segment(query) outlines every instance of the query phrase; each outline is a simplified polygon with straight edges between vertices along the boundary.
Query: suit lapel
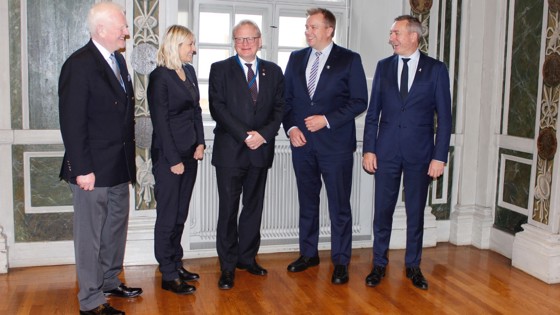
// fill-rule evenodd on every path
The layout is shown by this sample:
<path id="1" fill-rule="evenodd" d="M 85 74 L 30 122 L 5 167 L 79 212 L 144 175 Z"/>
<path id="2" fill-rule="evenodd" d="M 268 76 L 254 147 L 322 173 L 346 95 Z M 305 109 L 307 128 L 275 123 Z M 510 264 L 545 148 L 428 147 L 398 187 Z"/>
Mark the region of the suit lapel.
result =
<path id="1" fill-rule="evenodd" d="M 312 50 L 309 46 L 302 55 L 305 59 L 298 63 L 300 66 L 299 71 L 299 75 L 298 75 L 301 81 L 303 86 L 304 86 L 306 91 L 307 91 L 307 86 L 306 71 L 307 65 L 309 61 L 309 57 L 312 51 Z"/>
<path id="2" fill-rule="evenodd" d="M 132 91 L 133 89 L 131 83 L 130 75 L 129 75 L 125 60 L 121 53 L 117 52 L 115 52 L 116 59 L 120 70 L 122 79 L 125 86 L 127 96 L 128 95 L 132 95 Z M 123 91 L 117 78 L 113 75 L 114 76 L 122 92 Z"/>
<path id="3" fill-rule="evenodd" d="M 246 98 L 248 102 L 252 103 L 253 102 L 252 97 L 250 91 L 248 87 L 247 79 L 243 68 L 239 63 L 237 58 L 239 58 L 237 56 L 233 56 L 231 57 L 230 58 L 230 64 L 231 70 L 234 74 L 235 78 L 234 79 L 236 83 L 237 81 L 240 87 L 240 88 L 244 90 L 243 94 Z M 260 95 L 260 91 L 259 89 L 259 93 Z"/>
<path id="4" fill-rule="evenodd" d="M 389 78 L 389 82 L 393 82 L 391 86 L 394 86 L 394 92 L 397 98 L 402 100 L 399 89 L 398 68 L 398 61 L 399 57 L 395 54 L 390 62 Z"/>
<path id="5" fill-rule="evenodd" d="M 415 89 L 416 83 L 422 80 L 422 69 L 426 64 L 426 56 L 421 52 L 420 51 L 420 55 L 417 68 L 415 74 L 411 87 L 409 91 L 409 97 L 408 95 L 409 98 L 413 92 L 417 89 Z"/>
<path id="6" fill-rule="evenodd" d="M 91 39 L 88 44 L 90 49 L 95 57 L 100 72 L 117 97 L 125 103 L 127 95 L 123 90 L 111 67 L 107 61 L 100 52 L 95 45 Z M 121 66 L 121 73 L 125 72 L 128 78 L 128 73 L 125 66 L 118 65 Z M 117 54 L 117 62 L 119 62 L 119 59 L 124 60 L 120 54 Z"/>
<path id="7" fill-rule="evenodd" d="M 336 63 L 337 60 L 339 60 L 338 55 L 340 52 L 339 46 L 333 43 L 333 46 L 320 75 L 317 79 L 316 87 L 314 96 L 319 91 L 324 89 L 324 87 L 329 86 L 328 82 L 331 77 L 330 69 L 332 65 Z"/>
<path id="8" fill-rule="evenodd" d="M 258 92 L 257 101 L 255 105 L 258 108 L 262 106 L 262 99 L 266 96 L 264 95 L 268 90 L 268 83 L 269 79 L 266 77 L 266 73 L 267 69 L 266 64 L 262 59 L 259 59 L 258 80 L 259 78 L 258 88 Z"/>

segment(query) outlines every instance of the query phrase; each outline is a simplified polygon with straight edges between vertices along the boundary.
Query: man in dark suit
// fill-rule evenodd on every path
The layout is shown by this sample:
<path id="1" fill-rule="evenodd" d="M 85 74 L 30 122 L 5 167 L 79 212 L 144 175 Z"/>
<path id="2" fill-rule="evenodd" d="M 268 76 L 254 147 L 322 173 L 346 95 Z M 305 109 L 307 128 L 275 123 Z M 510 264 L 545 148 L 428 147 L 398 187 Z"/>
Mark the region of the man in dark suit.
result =
<path id="1" fill-rule="evenodd" d="M 335 268 L 331 279 L 333 284 L 342 284 L 348 282 L 348 266 L 351 255 L 352 227 L 352 217 L 350 200 L 352 181 L 353 153 L 356 149 L 355 118 L 367 108 L 367 86 L 361 59 L 358 54 L 333 43 L 336 21 L 333 13 L 321 7 L 307 10 L 306 30 L 305 34 L 309 47 L 292 53 L 285 71 L 286 88 L 285 93 L 286 103 L 283 125 L 292 145 L 292 157 L 297 183 L 300 208 L 299 229 L 300 257 L 288 266 L 289 271 L 298 272 L 319 264 L 318 250 L 320 193 L 323 179 L 326 188 L 331 222 L 331 258 Z"/>
<path id="2" fill-rule="evenodd" d="M 217 229 L 217 249 L 222 273 L 218 285 L 220 289 L 231 289 L 234 284 L 235 268 L 244 269 L 255 275 L 267 275 L 267 270 L 260 266 L 255 259 L 260 245 L 260 230 L 267 173 L 273 162 L 275 138 L 282 119 L 284 102 L 284 79 L 281 70 L 276 64 L 260 59 L 256 55 L 262 44 L 260 28 L 253 22 L 245 19 L 235 26 L 232 33 L 237 55 L 211 65 L 209 81 L 209 99 L 211 115 L 216 122 L 212 162 L 216 169 L 219 198 L 219 215 Z M 242 204 L 243 208 L 238 220 L 239 204 L 241 192 L 243 196 Z"/>
<path id="3" fill-rule="evenodd" d="M 415 286 L 421 289 L 428 289 L 428 284 L 420 269 L 423 238 L 424 212 L 430 180 L 442 176 L 447 159 L 451 130 L 451 105 L 449 77 L 446 67 L 443 63 L 427 56 L 418 50 L 423 27 L 417 18 L 407 15 L 396 18 L 390 32 L 389 42 L 393 47 L 394 55 L 378 62 L 374 77 L 371 97 L 365 123 L 363 153 L 363 167 L 367 172 L 375 173 L 374 254 L 373 269 L 366 279 L 366 284 L 373 287 L 379 284 L 384 275 L 388 259 L 387 255 L 392 228 L 392 219 L 400 189 L 401 175 L 403 180 L 407 220 L 407 238 L 405 260 L 406 274 Z M 434 144 L 434 115 L 438 117 Z"/>
<path id="4" fill-rule="evenodd" d="M 105 294 L 128 298 L 140 295 L 143 289 L 127 287 L 117 278 L 122 269 L 127 232 L 129 208 L 129 184 L 135 182 L 134 101 L 133 88 L 124 59 L 118 50 L 125 48 L 125 38 L 130 34 L 122 7 L 112 2 L 100 2 L 92 7 L 87 18 L 91 39 L 86 45 L 72 54 L 63 65 L 59 80 L 59 105 L 60 125 L 65 151 L 60 175 L 61 179 L 68 181 L 73 194 L 74 214 L 73 230 L 76 265 L 79 287 L 80 314 L 125 314 L 106 303 Z"/>

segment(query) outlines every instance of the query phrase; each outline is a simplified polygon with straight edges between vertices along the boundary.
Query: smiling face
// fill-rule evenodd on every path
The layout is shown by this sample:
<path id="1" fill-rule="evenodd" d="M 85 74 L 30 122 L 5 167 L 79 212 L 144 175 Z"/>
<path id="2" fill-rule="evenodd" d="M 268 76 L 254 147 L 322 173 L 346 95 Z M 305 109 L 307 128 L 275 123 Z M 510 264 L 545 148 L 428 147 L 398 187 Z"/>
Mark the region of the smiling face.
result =
<path id="1" fill-rule="evenodd" d="M 243 24 L 238 27 L 234 33 L 234 37 L 235 49 L 240 58 L 247 62 L 255 60 L 257 52 L 260 48 L 262 43 L 262 40 L 257 29 L 253 25 L 247 24 Z"/>
<path id="2" fill-rule="evenodd" d="M 305 32 L 306 40 L 309 46 L 319 51 L 321 51 L 326 47 L 332 42 L 333 28 L 329 26 L 327 26 L 321 13 L 317 13 L 309 16 L 307 18 L 305 26 Z"/>
<path id="3" fill-rule="evenodd" d="M 92 37 L 110 52 L 122 49 L 124 49 L 126 45 L 126 38 L 130 35 L 124 14 L 123 12 L 115 9 L 110 9 L 106 17 L 101 19 L 98 24 L 96 34 Z"/>
<path id="4" fill-rule="evenodd" d="M 179 44 L 179 57 L 182 63 L 191 63 L 193 59 L 193 55 L 197 54 L 196 53 L 196 47 L 194 38 L 190 37 L 187 37 L 187 38 L 183 43 Z"/>
<path id="5" fill-rule="evenodd" d="M 419 44 L 418 41 L 418 34 L 414 32 L 410 32 L 408 29 L 408 21 L 404 20 L 394 22 L 391 28 L 390 32 L 389 43 L 393 48 L 394 53 L 403 56 L 409 56 L 413 54 L 417 49 Z"/>

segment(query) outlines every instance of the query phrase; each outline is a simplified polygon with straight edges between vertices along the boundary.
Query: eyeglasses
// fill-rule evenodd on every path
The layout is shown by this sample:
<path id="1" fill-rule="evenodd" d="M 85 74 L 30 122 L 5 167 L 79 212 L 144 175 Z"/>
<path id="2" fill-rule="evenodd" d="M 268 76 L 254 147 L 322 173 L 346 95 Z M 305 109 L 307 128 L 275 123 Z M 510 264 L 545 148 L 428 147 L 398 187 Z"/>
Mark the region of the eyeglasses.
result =
<path id="1" fill-rule="evenodd" d="M 234 40 L 236 44 L 242 44 L 243 42 L 247 42 L 249 44 L 253 44 L 259 37 L 235 37 Z"/>

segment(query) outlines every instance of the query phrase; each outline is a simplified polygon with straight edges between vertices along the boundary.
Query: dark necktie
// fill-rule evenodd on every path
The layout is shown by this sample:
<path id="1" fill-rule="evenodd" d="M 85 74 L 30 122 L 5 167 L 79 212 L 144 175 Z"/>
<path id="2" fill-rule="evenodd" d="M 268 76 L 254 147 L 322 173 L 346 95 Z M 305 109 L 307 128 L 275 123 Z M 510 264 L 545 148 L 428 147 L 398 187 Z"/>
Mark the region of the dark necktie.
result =
<path id="1" fill-rule="evenodd" d="M 257 99 L 258 93 L 258 92 L 256 80 L 255 78 L 254 80 L 255 74 L 252 68 L 252 64 L 248 63 L 244 63 L 248 68 L 247 78 L 247 82 L 250 84 L 249 88 L 253 102 L 255 105 Z"/>
<path id="2" fill-rule="evenodd" d="M 402 73 L 401 71 L 400 88 L 400 93 L 403 100 L 407 99 L 408 91 L 408 81 L 409 71 L 407 63 L 410 59 L 411 58 L 402 58 L 403 64 Z"/>

